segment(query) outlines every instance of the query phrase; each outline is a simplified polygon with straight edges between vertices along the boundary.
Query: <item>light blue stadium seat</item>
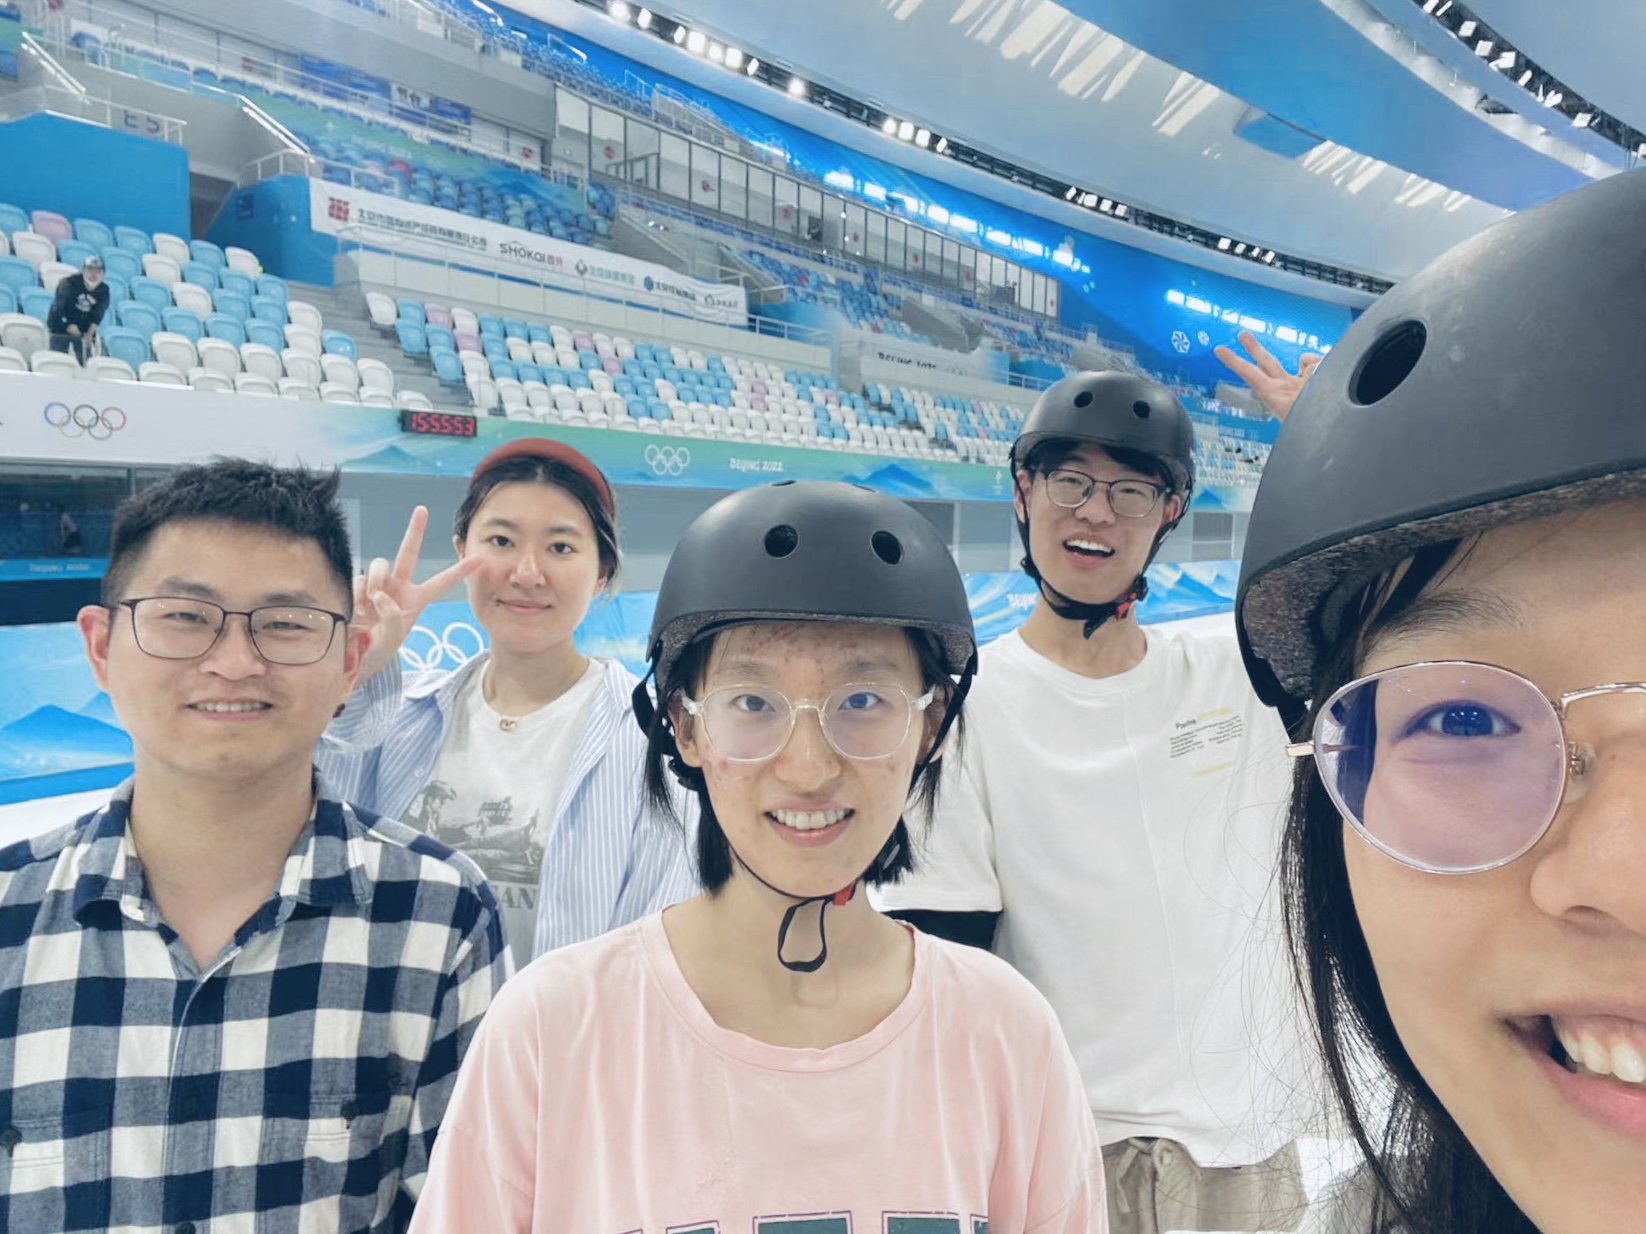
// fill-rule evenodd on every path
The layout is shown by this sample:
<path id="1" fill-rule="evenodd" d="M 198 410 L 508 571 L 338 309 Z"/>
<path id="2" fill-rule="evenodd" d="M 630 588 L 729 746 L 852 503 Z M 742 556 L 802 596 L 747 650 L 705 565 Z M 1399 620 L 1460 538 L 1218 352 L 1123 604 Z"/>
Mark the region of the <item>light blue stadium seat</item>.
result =
<path id="1" fill-rule="evenodd" d="M 288 303 L 290 298 L 288 285 L 284 279 L 278 276 L 265 273 L 257 277 L 255 290 L 256 294 L 265 296 L 277 300 L 283 304 Z"/>
<path id="2" fill-rule="evenodd" d="M 27 213 L 18 207 L 7 203 L 0 203 L 0 230 L 9 236 L 13 232 L 31 230 L 31 221 Z"/>
<path id="3" fill-rule="evenodd" d="M 542 382 L 541 373 L 537 366 L 530 363 L 520 362 L 515 365 L 515 375 L 517 380 L 523 383 L 529 381 Z"/>
<path id="4" fill-rule="evenodd" d="M 585 390 L 592 389 L 592 385 L 585 370 L 578 370 L 568 373 L 566 383 L 572 390 Z"/>
<path id="5" fill-rule="evenodd" d="M 453 387 L 463 387 L 465 383 L 462 365 L 456 353 L 448 350 L 437 350 L 430 353 L 435 372 L 442 385 Z"/>
<path id="6" fill-rule="evenodd" d="M 151 278 L 144 276 L 138 276 L 130 280 L 131 297 L 138 302 L 146 305 L 159 314 L 172 305 L 172 297 L 165 285 Z"/>
<path id="7" fill-rule="evenodd" d="M 39 286 L 38 278 L 33 267 L 26 261 L 10 256 L 0 257 L 0 283 L 10 288 L 15 295 L 28 288 Z"/>
<path id="8" fill-rule="evenodd" d="M 114 230 L 115 242 L 118 247 L 137 254 L 145 254 L 153 251 L 152 244 L 148 233 L 129 226 L 117 225 Z"/>
<path id="9" fill-rule="evenodd" d="M 478 315 L 479 334 L 483 337 L 493 336 L 500 338 L 506 337 L 506 332 L 503 320 L 498 316 L 483 313 Z"/>
<path id="10" fill-rule="evenodd" d="M 421 303 L 411 299 L 402 297 L 396 300 L 399 322 L 407 322 L 421 327 L 426 321 L 426 313 Z"/>
<path id="11" fill-rule="evenodd" d="M 129 282 L 121 276 L 110 274 L 105 269 L 105 282 L 110 290 L 110 300 L 111 306 L 130 298 Z"/>
<path id="12" fill-rule="evenodd" d="M 395 324 L 396 334 L 403 354 L 412 357 L 427 355 L 429 351 L 426 335 L 422 324 L 402 317 Z"/>
<path id="13" fill-rule="evenodd" d="M 116 325 L 99 330 L 105 352 L 109 355 L 125 362 L 136 372 L 141 364 L 150 358 L 148 336 L 132 329 Z"/>
<path id="14" fill-rule="evenodd" d="M 552 337 L 546 326 L 536 322 L 532 322 L 527 324 L 530 342 L 537 343 L 552 344 Z"/>
<path id="15" fill-rule="evenodd" d="M 490 362 L 492 378 L 503 378 L 516 379 L 516 368 L 510 361 L 506 360 L 495 360 Z"/>
<path id="16" fill-rule="evenodd" d="M 211 337 L 232 343 L 237 348 L 243 346 L 246 340 L 245 332 L 241 320 L 221 312 L 214 312 L 207 317 L 205 323 L 206 333 Z"/>
<path id="17" fill-rule="evenodd" d="M 352 337 L 345 332 L 333 330 L 324 330 L 321 336 L 322 346 L 327 354 L 346 356 L 352 362 L 357 359 L 356 345 Z"/>
<path id="18" fill-rule="evenodd" d="M 191 261 L 181 266 L 182 278 L 186 282 L 204 287 L 211 291 L 216 291 L 218 287 L 218 269 L 206 263 Z"/>
<path id="19" fill-rule="evenodd" d="M 242 326 L 251 318 L 251 305 L 247 299 L 235 293 L 225 290 L 220 290 L 212 297 L 217 314 L 229 316 Z"/>
<path id="20" fill-rule="evenodd" d="M 42 323 L 46 323 L 55 295 L 41 287 L 23 289 L 17 296 L 20 311 L 34 317 Z"/>
<path id="21" fill-rule="evenodd" d="M 257 295 L 252 298 L 251 303 L 252 317 L 282 329 L 287 322 L 288 313 L 285 303 L 272 297 Z"/>
<path id="22" fill-rule="evenodd" d="M 481 340 L 482 352 L 489 362 L 507 361 L 509 357 L 507 348 L 503 341 L 493 336 L 483 336 Z"/>
<path id="23" fill-rule="evenodd" d="M 507 337 L 528 340 L 529 336 L 528 328 L 523 321 L 516 319 L 504 319 L 503 325 Z"/>
<path id="24" fill-rule="evenodd" d="M 224 291 L 241 298 L 249 305 L 252 299 L 257 293 L 255 282 L 252 278 L 240 272 L 225 269 L 220 275 L 220 285 Z"/>
<path id="25" fill-rule="evenodd" d="M 5 284 L 0 284 L 0 313 L 16 313 L 18 309 L 16 294 L 10 286 Z"/>
<path id="26" fill-rule="evenodd" d="M 156 308 L 135 299 L 119 305 L 117 311 L 118 324 L 141 334 L 145 339 L 160 331 L 162 321 L 160 313 Z"/>
<path id="27" fill-rule="evenodd" d="M 425 328 L 430 351 L 447 351 L 455 353 L 457 349 L 453 331 L 445 327 L 428 324 Z"/>
<path id="28" fill-rule="evenodd" d="M 193 311 L 175 307 L 169 307 L 163 311 L 162 317 L 165 331 L 183 335 L 193 342 L 198 342 L 202 336 L 203 330 L 201 320 Z"/>
<path id="29" fill-rule="evenodd" d="M 285 346 L 283 329 L 269 322 L 254 318 L 244 324 L 248 341 L 268 346 L 279 353 Z"/>
<path id="30" fill-rule="evenodd" d="M 56 242 L 57 260 L 78 268 L 82 267 L 87 259 L 97 254 L 97 250 L 91 245 L 82 241 L 70 239 Z"/>
<path id="31" fill-rule="evenodd" d="M 567 374 L 557 366 L 545 366 L 541 368 L 542 379 L 546 385 L 567 384 Z"/>
<path id="32" fill-rule="evenodd" d="M 105 265 L 105 274 L 112 276 L 117 276 L 129 281 L 143 275 L 139 256 L 128 250 L 113 246 L 105 246 L 101 251 Z"/>
<path id="33" fill-rule="evenodd" d="M 191 241 L 189 247 L 194 260 L 220 271 L 226 268 L 226 257 L 223 250 L 216 244 L 207 240 L 196 239 Z"/>

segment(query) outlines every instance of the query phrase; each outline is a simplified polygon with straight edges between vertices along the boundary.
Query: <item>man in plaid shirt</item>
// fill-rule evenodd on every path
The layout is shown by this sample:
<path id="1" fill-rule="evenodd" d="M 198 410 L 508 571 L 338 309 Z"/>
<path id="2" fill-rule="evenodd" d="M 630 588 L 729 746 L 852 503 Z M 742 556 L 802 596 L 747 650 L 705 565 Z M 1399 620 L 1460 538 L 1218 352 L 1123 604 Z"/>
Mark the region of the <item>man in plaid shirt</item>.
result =
<path id="1" fill-rule="evenodd" d="M 134 744 L 134 774 L 105 807 L 47 836 L 0 850 L 0 1229 L 25 1234 L 112 1229 L 192 1234 L 404 1230 L 461 1060 L 509 965 L 494 896 L 471 861 L 414 831 L 328 799 L 311 766 L 312 747 L 353 685 L 367 635 L 350 629 L 352 563 L 334 477 L 228 460 L 182 470 L 126 504 L 117 515 L 103 602 L 78 615 L 89 658 Z"/>

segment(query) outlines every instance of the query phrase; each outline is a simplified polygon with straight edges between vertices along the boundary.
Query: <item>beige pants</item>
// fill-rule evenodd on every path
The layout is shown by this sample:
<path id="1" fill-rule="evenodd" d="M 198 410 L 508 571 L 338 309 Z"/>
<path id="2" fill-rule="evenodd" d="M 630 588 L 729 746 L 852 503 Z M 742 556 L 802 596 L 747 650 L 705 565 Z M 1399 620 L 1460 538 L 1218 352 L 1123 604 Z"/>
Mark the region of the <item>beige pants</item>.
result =
<path id="1" fill-rule="evenodd" d="M 1307 1206 L 1297 1147 L 1290 1144 L 1265 1161 L 1243 1166 L 1220 1168 L 1200 1167 L 1182 1145 L 1166 1139 L 1129 1139 L 1103 1148 L 1110 1234 L 1167 1234 L 1171 1231 L 1289 1231 L 1297 1229 Z"/>

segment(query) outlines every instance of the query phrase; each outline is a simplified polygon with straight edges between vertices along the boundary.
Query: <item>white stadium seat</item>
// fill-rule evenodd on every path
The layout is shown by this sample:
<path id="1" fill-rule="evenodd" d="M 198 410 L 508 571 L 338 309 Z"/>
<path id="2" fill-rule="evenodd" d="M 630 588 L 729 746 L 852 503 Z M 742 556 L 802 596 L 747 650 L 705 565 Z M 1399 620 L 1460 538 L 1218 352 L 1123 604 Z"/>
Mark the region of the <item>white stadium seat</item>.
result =
<path id="1" fill-rule="evenodd" d="M 355 363 L 346 356 L 326 354 L 319 357 L 324 377 L 322 390 L 327 383 L 341 386 L 352 392 L 359 390 L 360 382 Z"/>
<path id="2" fill-rule="evenodd" d="M 181 268 L 179 263 L 171 258 L 158 253 L 142 254 L 142 265 L 145 275 L 161 283 L 169 289 L 181 280 Z"/>
<path id="3" fill-rule="evenodd" d="M 262 273 L 262 267 L 255 255 L 248 250 L 233 246 L 225 246 L 224 251 L 226 263 L 229 269 L 255 278 Z"/>
<path id="4" fill-rule="evenodd" d="M 255 373 L 240 373 L 234 378 L 235 390 L 242 394 L 258 396 L 278 396 L 279 389 L 275 382 Z"/>
<path id="5" fill-rule="evenodd" d="M 278 383 L 283 375 L 283 367 L 279 353 L 266 345 L 247 341 L 240 349 L 241 362 L 247 372 L 255 373 Z"/>
<path id="6" fill-rule="evenodd" d="M 387 408 L 392 408 L 396 406 L 392 394 L 381 390 L 364 390 L 359 393 L 359 402 L 364 406 Z"/>
<path id="7" fill-rule="evenodd" d="M 215 370 L 231 380 L 241 371 L 240 353 L 234 345 L 224 340 L 204 336 L 196 346 L 200 365 Z"/>
<path id="8" fill-rule="evenodd" d="M 394 299 L 382 292 L 368 291 L 365 296 L 368 313 L 373 325 L 381 330 L 392 331 L 398 318 L 398 307 Z"/>
<path id="9" fill-rule="evenodd" d="M 175 369 L 180 373 L 186 373 L 198 364 L 199 360 L 194 343 L 185 335 L 169 332 L 160 332 L 152 336 L 150 344 L 156 360 Z"/>
<path id="10" fill-rule="evenodd" d="M 77 272 L 76 267 L 70 264 L 53 260 L 42 263 L 38 271 L 41 284 L 45 289 L 55 293 L 62 279 Z"/>
<path id="11" fill-rule="evenodd" d="M 0 371 L 25 372 L 29 371 L 27 360 L 23 354 L 14 348 L 10 347 L 0 346 Z"/>
<path id="12" fill-rule="evenodd" d="M 306 352 L 318 359 L 324 353 L 318 330 L 299 323 L 295 320 L 284 328 L 284 335 L 288 348 Z"/>
<path id="13" fill-rule="evenodd" d="M 396 405 L 407 410 L 421 410 L 426 411 L 433 410 L 433 403 L 427 396 L 418 391 L 410 389 L 401 389 L 394 395 Z"/>
<path id="14" fill-rule="evenodd" d="M 39 235 L 31 231 L 17 231 L 12 234 L 12 249 L 13 255 L 29 264 L 38 272 L 43 263 L 56 260 L 56 245 L 47 237 Z"/>
<path id="15" fill-rule="evenodd" d="M 454 307 L 450 310 L 452 317 L 454 331 L 464 333 L 479 334 L 479 324 L 477 315 L 470 309 L 459 307 Z"/>
<path id="16" fill-rule="evenodd" d="M 35 351 L 30 357 L 30 366 L 33 372 L 48 376 L 74 378 L 81 376 L 81 365 L 71 354 L 43 348 Z"/>
<path id="17" fill-rule="evenodd" d="M 139 368 L 139 379 L 145 383 L 187 387 L 188 383 L 183 372 L 173 365 L 158 361 L 146 361 Z"/>
<path id="18" fill-rule="evenodd" d="M 47 347 L 49 342 L 45 326 L 33 316 L 17 313 L 0 313 L 0 344 L 17 352 L 24 357 L 30 356 L 36 351 Z"/>
<path id="19" fill-rule="evenodd" d="M 359 401 L 356 391 L 351 387 L 331 382 L 323 382 L 320 387 L 320 398 L 322 402 L 328 403 L 358 405 Z"/>
<path id="20" fill-rule="evenodd" d="M 286 398 L 302 401 L 319 402 L 320 398 L 318 387 L 295 377 L 287 376 L 279 379 L 278 384 L 279 393 Z"/>
<path id="21" fill-rule="evenodd" d="M 171 291 L 174 304 L 178 307 L 192 312 L 203 320 L 215 310 L 210 290 L 206 287 L 182 281 L 172 284 Z"/>
<path id="22" fill-rule="evenodd" d="M 390 394 L 394 391 L 395 379 L 393 370 L 385 362 L 368 357 L 359 360 L 356 366 L 360 385 L 363 389 Z"/>
<path id="23" fill-rule="evenodd" d="M 95 356 L 87 359 L 85 366 L 86 375 L 96 380 L 109 381 L 136 381 L 136 375 L 126 362 L 115 357 Z"/>
<path id="24" fill-rule="evenodd" d="M 190 261 L 192 257 L 188 242 L 180 237 L 167 233 L 157 232 L 152 234 L 151 241 L 155 254 L 165 257 L 180 267 Z"/>
<path id="25" fill-rule="evenodd" d="M 235 391 L 235 383 L 231 377 L 216 369 L 202 366 L 197 366 L 189 371 L 188 382 L 197 391 L 224 393 L 231 393 Z"/>
<path id="26" fill-rule="evenodd" d="M 317 389 L 323 378 L 323 374 L 317 352 L 312 353 L 307 350 L 289 347 L 280 354 L 287 376 Z"/>
<path id="27" fill-rule="evenodd" d="M 287 308 L 289 319 L 292 324 L 304 327 L 317 333 L 323 330 L 323 322 L 321 313 L 315 306 L 307 302 L 293 299 L 288 301 Z"/>

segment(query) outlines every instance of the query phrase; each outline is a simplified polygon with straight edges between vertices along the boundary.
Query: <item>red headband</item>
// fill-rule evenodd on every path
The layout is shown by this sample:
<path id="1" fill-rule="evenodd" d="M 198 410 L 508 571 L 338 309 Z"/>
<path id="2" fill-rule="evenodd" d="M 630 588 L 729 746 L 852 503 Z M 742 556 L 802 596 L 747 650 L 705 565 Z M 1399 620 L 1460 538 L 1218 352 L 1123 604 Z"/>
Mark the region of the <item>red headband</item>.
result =
<path id="1" fill-rule="evenodd" d="M 495 448 L 482 459 L 475 469 L 472 477 L 477 478 L 492 467 L 514 458 L 527 457 L 542 458 L 563 464 L 587 479 L 596 490 L 607 517 L 615 517 L 615 506 L 609 483 L 599 468 L 583 454 L 562 442 L 547 437 L 529 436 L 519 438 Z"/>

